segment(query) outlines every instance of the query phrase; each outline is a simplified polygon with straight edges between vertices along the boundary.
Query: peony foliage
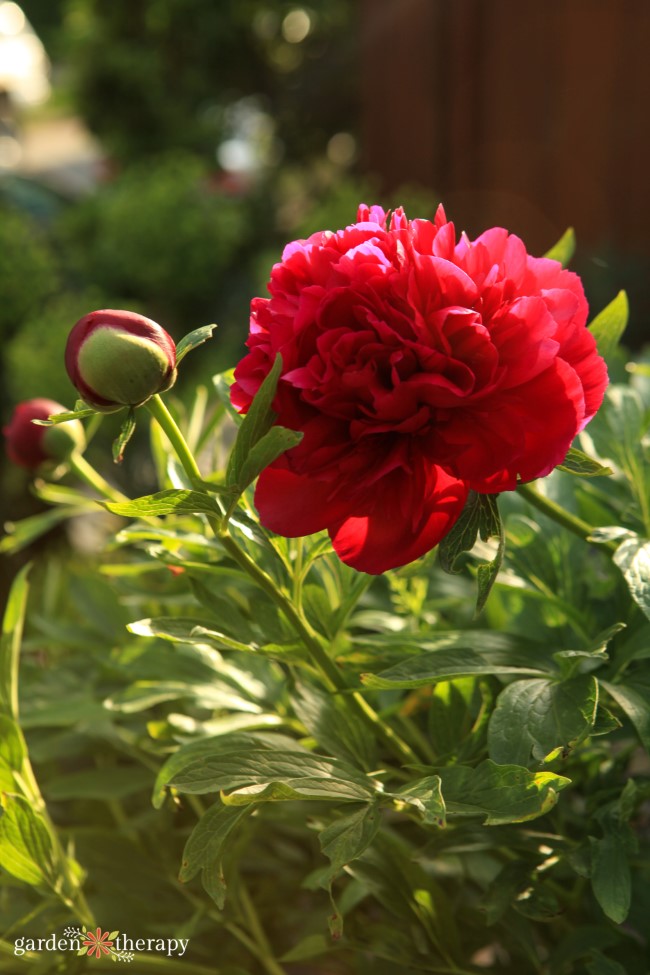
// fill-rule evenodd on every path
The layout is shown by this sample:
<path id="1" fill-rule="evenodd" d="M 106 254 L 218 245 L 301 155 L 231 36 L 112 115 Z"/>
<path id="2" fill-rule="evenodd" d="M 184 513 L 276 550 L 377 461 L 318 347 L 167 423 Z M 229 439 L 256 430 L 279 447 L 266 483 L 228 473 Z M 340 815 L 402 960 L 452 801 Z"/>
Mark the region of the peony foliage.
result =
<path id="1" fill-rule="evenodd" d="M 271 276 L 270 297 L 253 301 L 248 351 L 233 374 L 215 375 L 213 390 L 183 388 L 184 355 L 210 355 L 212 326 L 199 327 L 159 360 L 165 381 L 114 404 L 117 418 L 92 399 L 29 430 L 34 443 L 69 423 L 109 427 L 125 452 L 128 426 L 150 422 L 149 441 L 131 439 L 126 453 L 151 480 L 146 494 L 116 488 L 110 464 L 98 471 L 76 452 L 32 487 L 49 510 L 9 527 L 0 547 L 7 555 L 25 549 L 54 524 L 66 524 L 70 540 L 18 572 L 5 612 L 0 657 L 0 892 L 7 914 L 0 947 L 11 966 L 14 938 L 75 929 L 191 939 L 182 961 L 159 959 L 161 971 L 330 975 L 450 973 L 645 975 L 649 962 L 646 806 L 650 795 L 650 589 L 649 368 L 643 358 L 625 369 L 619 344 L 628 308 L 621 295 L 591 322 L 579 279 L 558 262 L 569 254 L 570 234 L 548 258 L 534 258 L 504 229 L 459 241 L 441 210 L 433 222 L 362 207 L 356 225 L 289 245 Z M 92 515 L 104 544 L 88 555 L 78 542 L 79 514 Z M 69 959 L 34 953 L 39 972 L 58 972 Z M 167 372 L 180 363 L 175 389 L 164 389 Z"/>

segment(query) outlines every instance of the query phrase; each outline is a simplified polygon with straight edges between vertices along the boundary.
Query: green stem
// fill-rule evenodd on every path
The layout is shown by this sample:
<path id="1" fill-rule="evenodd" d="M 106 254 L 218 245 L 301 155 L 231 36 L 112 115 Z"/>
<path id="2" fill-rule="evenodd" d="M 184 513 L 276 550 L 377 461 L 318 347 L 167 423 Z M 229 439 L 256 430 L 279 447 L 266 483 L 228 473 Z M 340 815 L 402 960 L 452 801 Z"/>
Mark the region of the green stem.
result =
<path id="1" fill-rule="evenodd" d="M 202 489 L 202 478 L 195 460 L 177 424 L 160 396 L 156 394 L 146 403 L 146 407 L 162 428 L 193 486 Z"/>
<path id="2" fill-rule="evenodd" d="M 249 930 L 260 950 L 259 958 L 268 975 L 286 975 L 285 971 L 275 959 L 272 948 L 260 921 L 254 905 L 243 882 L 240 877 L 238 892 L 240 903 L 244 913 Z"/>
<path id="3" fill-rule="evenodd" d="M 594 531 L 593 526 L 567 511 L 550 499 L 543 495 L 530 484 L 520 484 L 517 488 L 517 492 L 541 512 L 585 541 L 592 542 L 591 537 Z M 617 545 L 613 540 L 602 543 L 594 543 L 612 553 L 616 551 Z"/>
<path id="4" fill-rule="evenodd" d="M 71 471 L 84 483 L 103 497 L 114 502 L 127 502 L 130 500 L 118 490 L 112 487 L 85 459 L 81 454 L 72 454 L 68 460 L 68 465 Z"/>
<path id="5" fill-rule="evenodd" d="M 209 521 L 224 549 L 248 575 L 278 606 L 303 642 L 313 662 L 319 670 L 327 688 L 335 692 L 348 691 L 344 677 L 336 663 L 329 657 L 317 636 L 307 621 L 288 596 L 279 588 L 275 582 L 238 544 L 229 533 L 228 526 L 211 517 Z M 161 426 L 193 486 L 198 490 L 203 490 L 202 478 L 195 460 L 180 430 L 160 397 L 156 395 L 149 400 L 146 405 L 152 415 Z M 388 726 L 384 725 L 379 716 L 360 693 L 353 691 L 345 695 L 359 716 L 404 764 L 417 764 L 420 760 L 410 747 Z"/>
<path id="6" fill-rule="evenodd" d="M 242 569 L 273 599 L 301 639 L 318 669 L 328 689 L 334 692 L 346 692 L 346 698 L 364 722 L 369 725 L 374 735 L 382 739 L 403 764 L 419 764 L 419 758 L 413 751 L 389 726 L 385 724 L 360 692 L 350 691 L 338 666 L 329 656 L 309 624 L 299 612 L 291 601 L 268 574 L 241 548 L 224 527 L 219 530 L 218 536 L 221 544 Z"/>

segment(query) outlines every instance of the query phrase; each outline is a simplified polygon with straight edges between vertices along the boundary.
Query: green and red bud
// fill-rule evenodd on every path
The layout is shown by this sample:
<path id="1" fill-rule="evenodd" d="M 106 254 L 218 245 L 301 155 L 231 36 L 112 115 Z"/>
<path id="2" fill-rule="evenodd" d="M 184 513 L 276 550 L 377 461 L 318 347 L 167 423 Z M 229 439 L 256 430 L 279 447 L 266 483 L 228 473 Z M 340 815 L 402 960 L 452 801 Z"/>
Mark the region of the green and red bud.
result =
<path id="1" fill-rule="evenodd" d="M 83 426 L 79 420 L 72 420 L 51 426 L 34 425 L 33 420 L 46 420 L 50 415 L 67 412 L 67 408 L 52 400 L 39 398 L 18 403 L 7 426 L 3 428 L 7 455 L 13 463 L 31 469 L 36 469 L 45 463 L 55 463 L 64 461 L 74 452 L 83 450 L 85 446 L 85 435 Z"/>
<path id="2" fill-rule="evenodd" d="M 99 412 L 112 412 L 126 406 L 131 407 L 140 406 L 153 396 L 171 387 L 176 380 L 176 348 L 173 339 L 161 326 L 139 314 L 122 310 L 98 310 L 88 314 L 78 321 L 70 332 L 65 350 L 65 364 L 69 377 L 83 400 Z"/>

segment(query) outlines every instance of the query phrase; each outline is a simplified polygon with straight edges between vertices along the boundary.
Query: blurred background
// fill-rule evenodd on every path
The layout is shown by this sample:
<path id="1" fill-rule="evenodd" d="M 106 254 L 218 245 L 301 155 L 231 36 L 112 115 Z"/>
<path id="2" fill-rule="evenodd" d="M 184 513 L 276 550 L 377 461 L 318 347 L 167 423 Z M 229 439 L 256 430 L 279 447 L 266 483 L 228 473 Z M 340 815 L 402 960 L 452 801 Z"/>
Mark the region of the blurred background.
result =
<path id="1" fill-rule="evenodd" d="M 523 4 L 516 0 L 190 0 L 0 0 L 0 404 L 4 424 L 18 400 L 43 395 L 73 406 L 74 396 L 61 363 L 65 337 L 78 317 L 98 307 L 129 307 L 158 321 L 177 338 L 203 324 L 218 322 L 217 337 L 187 359 L 178 393 L 234 364 L 242 354 L 251 296 L 263 293 L 270 269 L 288 240 L 354 222 L 358 202 L 404 205 L 410 216 L 431 216 L 440 199 L 458 228 L 473 236 L 498 223 L 521 235 L 532 253 L 543 254 L 571 224 L 579 237 L 574 268 L 582 274 L 594 313 L 625 287 L 633 314 L 625 341 L 634 349 L 650 338 L 650 241 L 647 230 L 650 67 L 650 4 L 645 0 L 565 0 L 561 3 Z M 2 520 L 20 518 L 39 507 L 28 491 L 29 475 L 2 467 Z"/>

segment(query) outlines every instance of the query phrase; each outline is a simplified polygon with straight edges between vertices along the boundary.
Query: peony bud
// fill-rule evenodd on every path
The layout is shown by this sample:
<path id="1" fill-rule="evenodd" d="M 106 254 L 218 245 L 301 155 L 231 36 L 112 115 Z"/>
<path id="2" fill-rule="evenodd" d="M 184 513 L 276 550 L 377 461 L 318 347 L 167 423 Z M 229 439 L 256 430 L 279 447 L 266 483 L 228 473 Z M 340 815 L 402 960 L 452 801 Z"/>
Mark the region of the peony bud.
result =
<path id="1" fill-rule="evenodd" d="M 9 458 L 15 464 L 34 470 L 44 463 L 64 461 L 72 452 L 84 450 L 85 438 L 84 428 L 78 419 L 51 426 L 42 426 L 34 424 L 32 420 L 43 420 L 54 414 L 66 412 L 66 407 L 50 399 L 38 398 L 22 402 L 17 405 L 9 423 L 3 430 L 6 440 L 6 451 Z"/>
<path id="2" fill-rule="evenodd" d="M 88 314 L 78 321 L 71 331 L 66 345 L 65 364 L 69 377 L 84 401 L 100 412 L 111 412 L 126 406 L 139 406 L 156 394 L 172 386 L 176 377 L 176 347 L 170 335 L 158 324 L 138 314 L 122 310 L 100 310 Z"/>

